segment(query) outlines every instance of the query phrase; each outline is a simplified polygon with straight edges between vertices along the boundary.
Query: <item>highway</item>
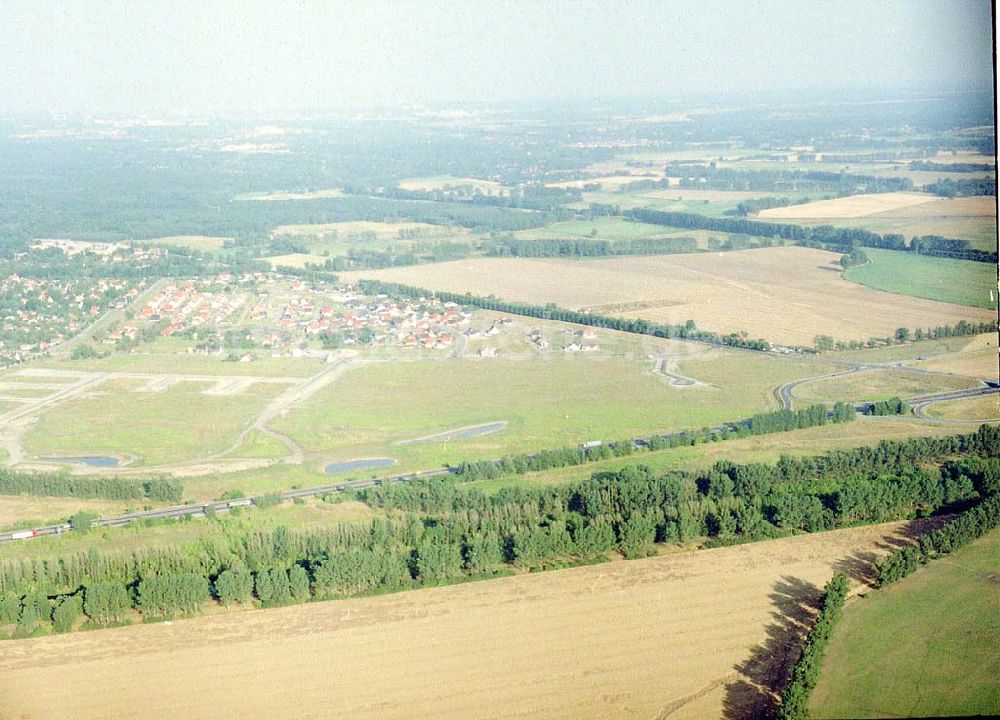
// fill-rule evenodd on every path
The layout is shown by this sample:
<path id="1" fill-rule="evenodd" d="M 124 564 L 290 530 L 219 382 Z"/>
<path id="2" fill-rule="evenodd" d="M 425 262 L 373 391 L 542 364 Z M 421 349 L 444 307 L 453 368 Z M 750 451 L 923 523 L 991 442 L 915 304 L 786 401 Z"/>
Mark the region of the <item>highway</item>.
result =
<path id="1" fill-rule="evenodd" d="M 187 504 L 131 513 L 114 517 L 97 519 L 91 522 L 91 528 L 124 526 L 139 521 L 155 519 L 176 519 L 188 516 L 193 517 L 203 517 L 207 514 L 228 512 L 234 508 L 260 504 L 262 497 L 254 497 L 195 504 Z M 442 468 L 433 470 L 410 473 L 382 479 L 352 481 L 292 490 L 280 493 L 283 501 L 362 489 L 389 483 L 407 482 L 412 480 L 447 475 L 455 472 L 450 468 Z M 73 529 L 69 523 L 64 523 L 24 530 L 0 532 L 0 543 L 66 533 Z"/>

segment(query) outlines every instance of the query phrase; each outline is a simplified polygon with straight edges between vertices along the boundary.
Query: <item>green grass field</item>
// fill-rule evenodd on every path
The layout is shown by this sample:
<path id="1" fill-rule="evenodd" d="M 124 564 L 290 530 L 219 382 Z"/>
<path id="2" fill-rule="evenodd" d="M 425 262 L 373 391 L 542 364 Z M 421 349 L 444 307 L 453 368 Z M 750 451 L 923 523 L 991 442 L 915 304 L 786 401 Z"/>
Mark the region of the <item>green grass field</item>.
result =
<path id="1" fill-rule="evenodd" d="M 820 364 L 783 362 L 748 354 L 719 352 L 714 360 L 687 361 L 682 371 L 713 384 L 694 388 L 672 388 L 650 373 L 652 362 L 555 358 L 544 361 L 457 361 L 378 364 L 358 368 L 272 424 L 273 428 L 294 438 L 308 450 L 329 460 L 374 457 L 391 457 L 400 460 L 394 471 L 433 467 L 467 458 L 494 458 L 510 452 L 526 452 L 592 440 L 634 437 L 657 431 L 696 428 L 774 408 L 771 387 L 788 379 L 822 372 Z M 492 421 L 508 421 L 505 429 L 475 438 L 420 445 L 397 445 L 401 441 Z"/>
<path id="2" fill-rule="evenodd" d="M 209 395 L 202 392 L 208 385 L 198 382 L 180 382 L 160 393 L 138 393 L 127 387 L 128 381 L 103 383 L 91 396 L 67 401 L 45 411 L 27 433 L 24 440 L 26 453 L 41 456 L 58 456 L 88 454 L 137 456 L 145 466 L 195 459 L 226 449 L 235 439 L 246 423 L 263 408 L 266 402 L 284 390 L 281 384 L 255 384 L 244 393 L 231 395 Z M 144 381 L 130 381 L 133 387 L 142 385 Z"/>
<path id="3" fill-rule="evenodd" d="M 794 399 L 800 403 L 819 402 L 880 400 L 894 397 L 909 398 L 941 392 L 977 387 L 977 381 L 971 378 L 941 375 L 933 375 L 903 370 L 870 370 L 855 374 L 819 380 L 796 387 L 793 392 Z"/>
<path id="4" fill-rule="evenodd" d="M 871 259 L 870 263 L 850 268 L 844 273 L 848 279 L 876 289 L 917 297 L 975 307 L 997 308 L 996 266 L 992 264 L 946 258 L 920 256 L 912 253 L 887 250 L 865 249 L 865 253 Z M 993 292 L 992 301 L 990 294 L 991 288 Z"/>
<path id="5" fill-rule="evenodd" d="M 848 604 L 841 624 L 835 629 L 810 707 L 812 718 L 922 717 L 957 715 L 1000 715 L 1000 694 L 996 680 L 1000 677 L 1000 551 L 1000 529 L 991 534 L 958 551 L 923 568 L 895 584 Z"/>

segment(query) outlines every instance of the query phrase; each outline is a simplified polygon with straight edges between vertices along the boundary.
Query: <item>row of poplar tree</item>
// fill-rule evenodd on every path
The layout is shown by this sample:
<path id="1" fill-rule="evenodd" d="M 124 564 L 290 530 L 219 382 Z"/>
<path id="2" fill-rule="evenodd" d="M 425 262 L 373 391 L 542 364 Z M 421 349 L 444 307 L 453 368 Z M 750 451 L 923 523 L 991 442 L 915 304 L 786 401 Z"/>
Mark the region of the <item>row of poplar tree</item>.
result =
<path id="1" fill-rule="evenodd" d="M 293 531 L 286 527 L 228 533 L 224 538 L 203 538 L 196 546 L 103 554 L 90 552 L 39 560 L 4 563 L 0 568 L 0 623 L 14 624 L 19 635 L 75 627 L 82 612 L 91 624 L 104 625 L 127 620 L 136 611 L 153 618 L 196 612 L 209 598 L 225 604 L 254 601 L 267 605 L 409 588 L 508 572 L 515 567 L 547 567 L 598 559 L 615 549 L 627 557 L 643 556 L 657 543 L 728 544 L 858 523 L 875 522 L 960 508 L 995 490 L 1000 472 L 1000 429 L 984 425 L 977 433 L 940 438 L 917 438 L 808 458 L 783 458 L 773 465 L 719 462 L 706 472 L 658 474 L 638 465 L 561 486 L 533 488 L 510 486 L 492 495 L 444 478 L 372 488 L 361 492 L 360 499 L 385 512 L 366 526 L 348 525 Z"/>

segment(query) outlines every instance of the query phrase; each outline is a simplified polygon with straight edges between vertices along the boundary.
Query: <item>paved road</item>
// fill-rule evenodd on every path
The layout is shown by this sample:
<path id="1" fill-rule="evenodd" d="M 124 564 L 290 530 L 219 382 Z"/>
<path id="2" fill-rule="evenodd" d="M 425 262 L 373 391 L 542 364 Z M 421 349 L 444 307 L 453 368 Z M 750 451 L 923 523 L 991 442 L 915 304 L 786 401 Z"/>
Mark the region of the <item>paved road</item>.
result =
<path id="1" fill-rule="evenodd" d="M 234 508 L 259 504 L 261 497 L 175 506 L 126 514 L 119 516 L 94 520 L 90 527 L 111 527 L 127 525 L 141 520 L 179 518 L 187 516 L 196 517 L 204 517 L 208 513 L 225 513 Z M 360 480 L 293 490 L 281 493 L 282 499 L 286 501 L 298 498 L 312 497 L 372 487 L 384 484 L 406 482 L 413 480 L 450 474 L 455 471 L 447 467 L 433 470 L 400 475 L 388 478 L 371 480 Z M 71 527 L 67 522 L 28 530 L 1 532 L 0 543 L 51 535 L 59 535 L 70 531 Z"/>

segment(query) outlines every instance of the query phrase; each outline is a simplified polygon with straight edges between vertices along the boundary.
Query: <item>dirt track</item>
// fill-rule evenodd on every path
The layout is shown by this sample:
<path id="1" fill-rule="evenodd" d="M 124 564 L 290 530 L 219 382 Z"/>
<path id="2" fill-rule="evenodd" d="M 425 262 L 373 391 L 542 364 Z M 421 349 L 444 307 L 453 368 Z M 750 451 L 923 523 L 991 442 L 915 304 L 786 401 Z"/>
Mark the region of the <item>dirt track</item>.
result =
<path id="1" fill-rule="evenodd" d="M 799 622 L 809 616 L 801 601 L 813 602 L 837 563 L 875 549 L 900 525 L 896 523 L 741 546 L 377 597 L 263 611 L 233 612 L 190 620 L 4 643 L 0 663 L 0 720 L 47 718 L 216 718 L 220 717 L 481 718 L 673 718 L 748 717 L 766 701 L 765 689 L 779 682 L 794 650 Z"/>

